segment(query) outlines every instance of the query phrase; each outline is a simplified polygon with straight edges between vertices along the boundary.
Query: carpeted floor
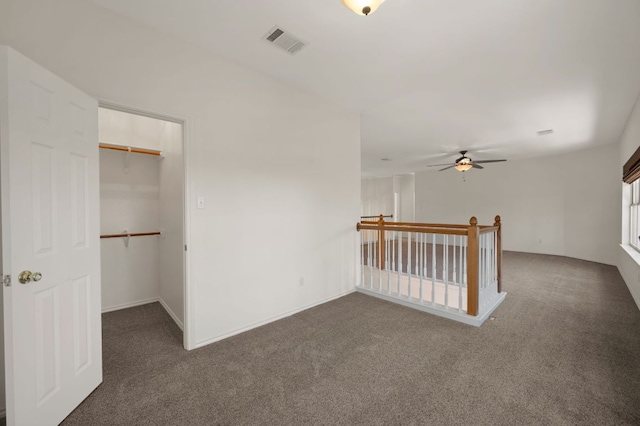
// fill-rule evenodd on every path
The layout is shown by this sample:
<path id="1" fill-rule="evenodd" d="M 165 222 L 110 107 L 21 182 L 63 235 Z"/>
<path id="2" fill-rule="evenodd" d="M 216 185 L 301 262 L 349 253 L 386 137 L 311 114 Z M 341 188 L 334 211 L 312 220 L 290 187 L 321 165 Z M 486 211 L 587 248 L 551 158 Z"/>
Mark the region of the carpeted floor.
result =
<path id="1" fill-rule="evenodd" d="M 561 257 L 505 252 L 503 270 L 507 299 L 481 328 L 471 327 L 360 294 L 353 294 L 190 353 L 181 348 L 181 332 L 158 303 L 104 315 L 104 383 L 65 420 L 65 425 L 241 425 L 326 424 L 361 425 L 396 424 L 601 425 L 640 424 L 640 313 L 615 267 Z"/>

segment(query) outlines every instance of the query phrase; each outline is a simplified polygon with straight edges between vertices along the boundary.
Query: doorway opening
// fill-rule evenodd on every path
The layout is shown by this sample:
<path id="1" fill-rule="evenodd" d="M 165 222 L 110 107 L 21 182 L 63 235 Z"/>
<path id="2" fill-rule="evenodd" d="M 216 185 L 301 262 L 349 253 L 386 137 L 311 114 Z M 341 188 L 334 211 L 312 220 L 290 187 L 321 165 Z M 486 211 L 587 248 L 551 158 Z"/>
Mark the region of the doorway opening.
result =
<path id="1" fill-rule="evenodd" d="M 99 109 L 98 129 L 100 148 L 100 192 L 102 313 L 159 302 L 183 332 L 185 316 L 185 202 L 184 123 L 166 118 L 102 105 Z"/>

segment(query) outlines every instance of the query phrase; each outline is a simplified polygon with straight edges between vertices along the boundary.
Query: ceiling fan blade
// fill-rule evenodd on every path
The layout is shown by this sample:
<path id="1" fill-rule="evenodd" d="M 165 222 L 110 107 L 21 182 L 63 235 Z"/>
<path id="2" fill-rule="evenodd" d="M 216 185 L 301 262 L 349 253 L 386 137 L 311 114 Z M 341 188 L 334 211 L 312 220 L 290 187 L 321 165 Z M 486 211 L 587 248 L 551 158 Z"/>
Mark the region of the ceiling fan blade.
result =
<path id="1" fill-rule="evenodd" d="M 455 166 L 455 163 L 448 163 L 444 164 L 438 164 L 428 165 L 425 167 L 429 167 L 444 166 L 451 166 L 451 165 Z"/>
<path id="2" fill-rule="evenodd" d="M 449 165 L 449 166 L 439 170 L 439 171 L 443 171 L 454 167 L 457 165 L 455 164 L 451 165 Z"/>
<path id="3" fill-rule="evenodd" d="M 474 162 L 472 166 L 474 168 L 480 169 L 484 169 L 484 167 L 479 165 Z"/>
<path id="4" fill-rule="evenodd" d="M 474 164 L 490 163 L 499 162 L 504 162 L 508 160 L 504 159 L 498 159 L 496 160 L 486 160 L 474 161 Z"/>

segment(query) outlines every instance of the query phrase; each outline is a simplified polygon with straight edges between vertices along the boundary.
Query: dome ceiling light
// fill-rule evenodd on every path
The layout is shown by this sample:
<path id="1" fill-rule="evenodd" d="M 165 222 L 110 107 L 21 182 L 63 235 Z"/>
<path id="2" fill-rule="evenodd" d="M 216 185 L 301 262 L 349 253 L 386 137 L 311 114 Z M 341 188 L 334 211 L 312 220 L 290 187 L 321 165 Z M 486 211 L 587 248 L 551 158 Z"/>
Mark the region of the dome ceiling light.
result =
<path id="1" fill-rule="evenodd" d="M 366 16 L 376 11 L 378 8 L 385 0 L 342 0 L 343 4 L 357 14 L 361 15 Z"/>

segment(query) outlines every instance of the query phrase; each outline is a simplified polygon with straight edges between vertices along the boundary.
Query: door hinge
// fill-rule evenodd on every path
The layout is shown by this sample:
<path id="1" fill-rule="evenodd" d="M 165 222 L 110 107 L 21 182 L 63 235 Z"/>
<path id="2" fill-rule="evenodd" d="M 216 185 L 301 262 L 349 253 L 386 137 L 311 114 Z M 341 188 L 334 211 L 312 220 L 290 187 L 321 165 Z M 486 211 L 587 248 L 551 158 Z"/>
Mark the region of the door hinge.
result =
<path id="1" fill-rule="evenodd" d="M 6 287 L 10 287 L 11 285 L 11 275 L 3 275 L 2 278 L 3 285 Z"/>
<path id="2" fill-rule="evenodd" d="M 187 245 L 185 245 L 184 248 L 185 251 L 187 251 Z"/>

